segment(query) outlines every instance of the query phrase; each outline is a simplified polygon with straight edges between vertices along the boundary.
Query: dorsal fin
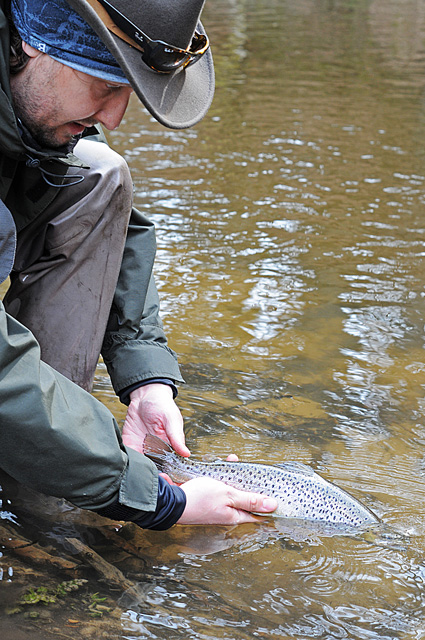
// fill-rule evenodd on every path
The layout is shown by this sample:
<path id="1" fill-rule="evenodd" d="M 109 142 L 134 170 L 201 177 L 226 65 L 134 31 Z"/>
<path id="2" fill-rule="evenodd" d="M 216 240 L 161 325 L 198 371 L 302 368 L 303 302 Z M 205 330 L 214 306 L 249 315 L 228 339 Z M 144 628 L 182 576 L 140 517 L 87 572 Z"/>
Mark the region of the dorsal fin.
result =
<path id="1" fill-rule="evenodd" d="M 280 468 L 289 472 L 302 473 L 309 476 L 315 475 L 315 471 L 310 467 L 302 463 L 293 461 L 295 462 L 289 461 L 291 462 L 278 463 L 274 465 Z"/>
<path id="2" fill-rule="evenodd" d="M 167 455 L 172 454 L 176 455 L 170 445 L 162 440 L 158 437 L 151 434 L 147 434 L 143 444 L 144 454 L 154 462 L 161 472 L 164 462 L 165 463 Z"/>

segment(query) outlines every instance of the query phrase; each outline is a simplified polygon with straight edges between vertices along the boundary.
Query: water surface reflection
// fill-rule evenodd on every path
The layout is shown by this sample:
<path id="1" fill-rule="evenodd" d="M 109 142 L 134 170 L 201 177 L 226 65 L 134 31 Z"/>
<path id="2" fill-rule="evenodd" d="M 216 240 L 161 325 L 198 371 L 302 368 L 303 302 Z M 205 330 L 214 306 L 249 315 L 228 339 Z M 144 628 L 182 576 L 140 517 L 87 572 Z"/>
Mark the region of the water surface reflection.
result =
<path id="1" fill-rule="evenodd" d="M 120 599 L 122 638 L 288 638 L 425 639 L 424 582 L 425 533 L 424 326 L 424 155 L 425 9 L 420 0 L 271 0 L 218 0 L 206 7 L 204 21 L 214 45 L 218 89 L 211 111 L 200 125 L 189 131 L 165 131 L 149 119 L 133 101 L 122 128 L 109 137 L 116 148 L 128 158 L 134 176 L 136 204 L 156 221 L 158 236 L 157 278 L 162 299 L 163 317 L 172 347 L 179 353 L 186 382 L 179 397 L 193 454 L 223 454 L 233 448 L 244 460 L 304 462 L 353 493 L 378 514 L 396 537 L 329 536 L 278 528 L 271 523 L 231 530 L 177 527 L 166 533 L 131 532 L 147 567 L 145 578 L 135 562 L 123 561 L 121 569 L 141 582 L 143 597 Z M 95 392 L 121 420 L 125 412 L 113 396 L 103 365 L 98 366 Z"/>

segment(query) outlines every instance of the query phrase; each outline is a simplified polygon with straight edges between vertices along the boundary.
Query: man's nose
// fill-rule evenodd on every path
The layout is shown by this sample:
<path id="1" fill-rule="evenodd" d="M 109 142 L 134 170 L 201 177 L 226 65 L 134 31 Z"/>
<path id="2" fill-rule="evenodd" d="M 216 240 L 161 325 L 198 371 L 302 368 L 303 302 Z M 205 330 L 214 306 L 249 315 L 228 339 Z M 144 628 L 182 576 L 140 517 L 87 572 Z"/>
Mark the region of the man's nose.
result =
<path id="1" fill-rule="evenodd" d="M 106 98 L 101 107 L 94 116 L 99 123 L 109 130 L 113 130 L 117 128 L 121 122 L 127 107 L 132 91 L 133 91 L 131 87 L 123 87 Z"/>

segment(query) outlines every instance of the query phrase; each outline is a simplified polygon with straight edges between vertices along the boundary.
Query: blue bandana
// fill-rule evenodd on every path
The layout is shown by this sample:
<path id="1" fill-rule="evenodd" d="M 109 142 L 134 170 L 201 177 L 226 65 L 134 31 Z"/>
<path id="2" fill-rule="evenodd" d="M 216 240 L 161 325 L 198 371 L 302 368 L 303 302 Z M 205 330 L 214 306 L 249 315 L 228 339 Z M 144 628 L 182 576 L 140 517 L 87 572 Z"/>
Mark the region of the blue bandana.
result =
<path id="1" fill-rule="evenodd" d="M 128 83 L 128 81 L 110 52 L 92 29 L 79 14 L 73 11 L 66 0 L 12 0 L 11 6 L 14 23 L 23 41 L 40 51 L 47 54 L 56 60 L 70 67 L 88 74 L 111 82 Z"/>

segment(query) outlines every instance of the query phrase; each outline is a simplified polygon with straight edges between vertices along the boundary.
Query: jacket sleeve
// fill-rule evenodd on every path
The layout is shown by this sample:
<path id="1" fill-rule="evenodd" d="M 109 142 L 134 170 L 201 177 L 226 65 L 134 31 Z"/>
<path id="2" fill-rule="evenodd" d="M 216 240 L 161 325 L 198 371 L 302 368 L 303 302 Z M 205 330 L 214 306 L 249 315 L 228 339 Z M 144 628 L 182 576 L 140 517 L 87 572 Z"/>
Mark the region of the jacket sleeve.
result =
<path id="1" fill-rule="evenodd" d="M 102 349 L 102 354 L 115 391 L 119 395 L 125 389 L 138 382 L 155 378 L 166 378 L 183 383 L 175 353 L 168 346 L 159 313 L 159 300 L 153 277 L 153 267 L 156 249 L 154 224 L 134 208 L 128 230 L 121 269 Z"/>
<path id="2" fill-rule="evenodd" d="M 176 355 L 168 346 L 159 313 L 159 300 L 153 276 L 153 268 L 156 250 L 155 230 L 153 223 L 136 209 L 132 209 L 120 273 L 101 352 L 116 394 L 123 400 L 129 388 L 138 386 L 138 383 L 152 379 L 167 379 L 173 382 L 184 382 L 178 364 Z M 85 131 L 84 137 L 108 144 L 101 126 L 97 125 Z"/>
<path id="3" fill-rule="evenodd" d="M 118 502 L 134 509 L 155 511 L 157 506 L 158 486 L 158 474 L 155 466 L 148 458 L 124 446 L 115 419 L 108 409 L 88 393 L 41 361 L 39 345 L 30 331 L 7 313 L 0 301 L 0 467 L 18 481 L 45 493 L 65 498 L 82 508 L 99 509 Z M 10 212 L 0 200 L 0 282 L 6 279 L 12 266 L 15 249 L 15 226 Z"/>
<path id="4" fill-rule="evenodd" d="M 115 419 L 106 407 L 89 394 L 41 361 L 38 343 L 27 329 L 7 314 L 0 302 L 0 426 L 1 432 L 0 467 L 17 480 L 47 494 L 65 498 L 82 508 L 99 509 L 113 503 L 118 499 L 121 504 L 137 509 L 152 511 L 156 509 L 158 490 L 158 475 L 155 465 L 146 457 L 124 446 Z"/>
<path id="5" fill-rule="evenodd" d="M 108 409 L 87 392 L 41 361 L 39 345 L 30 331 L 7 313 L 0 301 L 0 467 L 18 481 L 47 494 L 62 497 L 82 508 L 104 511 L 106 516 L 115 517 L 117 512 L 122 519 L 130 519 L 145 527 L 165 528 L 177 521 L 184 508 L 185 500 L 183 492 L 174 487 L 164 487 L 153 462 L 139 453 L 124 446 L 117 423 Z M 13 263 L 15 248 L 15 226 L 10 213 L 0 199 L 0 284 L 8 275 Z"/>

